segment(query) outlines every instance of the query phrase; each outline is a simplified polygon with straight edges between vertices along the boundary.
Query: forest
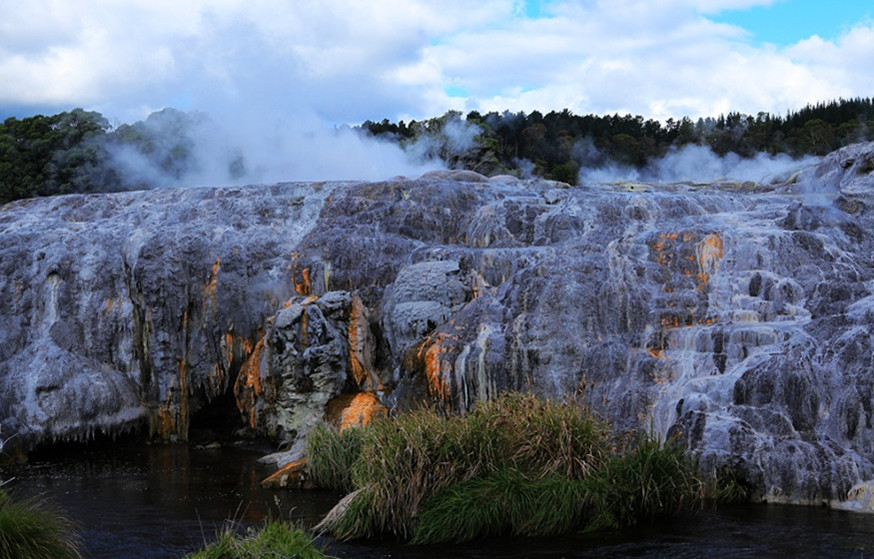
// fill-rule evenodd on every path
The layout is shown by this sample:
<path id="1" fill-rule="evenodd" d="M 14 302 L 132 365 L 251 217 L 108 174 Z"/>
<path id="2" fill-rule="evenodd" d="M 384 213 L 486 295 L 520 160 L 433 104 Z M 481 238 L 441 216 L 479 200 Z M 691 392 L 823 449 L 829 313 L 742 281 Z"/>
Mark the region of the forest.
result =
<path id="1" fill-rule="evenodd" d="M 472 170 L 490 176 L 501 174 L 539 177 L 577 185 L 582 168 L 598 169 L 612 164 L 642 169 L 650 162 L 689 144 L 707 146 L 719 157 L 731 153 L 747 159 L 761 153 L 792 156 L 823 155 L 848 144 L 874 140 L 874 98 L 855 98 L 816 103 L 780 116 L 761 112 L 754 116 L 733 112 L 715 117 L 660 121 L 632 115 L 575 115 L 569 110 L 542 112 L 450 112 L 424 121 L 367 121 L 353 128 L 358 134 L 397 144 L 411 156 L 424 160 L 439 158 L 448 168 Z M 79 109 L 54 115 L 6 119 L 0 126 L 0 203 L 36 196 L 141 189 L 171 184 L 207 164 L 198 153 L 197 143 L 210 128 L 210 117 L 202 113 L 166 109 L 150 114 L 144 121 L 114 126 L 101 113 Z M 228 182 L 238 183 L 248 175 L 243 150 L 223 150 L 220 163 Z M 140 169 L 148 167 L 151 171 L 131 173 L 133 160 Z"/>

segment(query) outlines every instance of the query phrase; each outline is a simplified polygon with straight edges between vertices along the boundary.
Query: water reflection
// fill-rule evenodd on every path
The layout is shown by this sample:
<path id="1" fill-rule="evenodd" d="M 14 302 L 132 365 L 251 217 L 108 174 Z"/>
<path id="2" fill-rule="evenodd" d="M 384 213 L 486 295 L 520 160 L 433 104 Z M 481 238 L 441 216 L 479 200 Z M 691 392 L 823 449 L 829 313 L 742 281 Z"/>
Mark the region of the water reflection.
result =
<path id="1" fill-rule="evenodd" d="M 272 491 L 261 488 L 259 482 L 271 472 L 255 461 L 263 452 L 230 447 L 217 450 L 199 450 L 182 446 L 123 446 L 67 453 L 63 456 L 39 457 L 15 473 L 14 491 L 20 495 L 45 495 L 63 507 L 79 524 L 86 544 L 85 557 L 96 559 L 178 558 L 203 546 L 229 518 L 242 525 L 260 523 L 269 513 L 313 526 L 338 499 L 335 493 L 315 491 Z M 777 557 L 874 558 L 874 516 L 800 507 L 757 505 L 711 510 L 689 520 L 614 533 L 541 540 L 497 539 L 460 546 L 412 547 L 387 542 L 346 544 L 327 541 L 329 554 L 344 558 L 379 558 L 422 559 L 435 557 L 480 558 L 660 558 L 664 557 L 765 558 Z"/>
<path id="2" fill-rule="evenodd" d="M 318 520 L 336 501 L 337 495 L 326 492 L 295 493 L 267 491 L 258 483 L 271 472 L 255 460 L 264 453 L 231 447 L 217 450 L 198 450 L 182 445 L 170 446 L 152 446 L 105 448 L 75 452 L 62 457 L 39 457 L 15 473 L 14 490 L 19 495 L 45 495 L 58 504 L 80 525 L 86 548 L 85 557 L 114 559 L 137 558 L 177 558 L 202 547 L 204 540 L 211 540 L 228 519 L 242 525 L 259 523 L 269 514 L 310 524 Z"/>

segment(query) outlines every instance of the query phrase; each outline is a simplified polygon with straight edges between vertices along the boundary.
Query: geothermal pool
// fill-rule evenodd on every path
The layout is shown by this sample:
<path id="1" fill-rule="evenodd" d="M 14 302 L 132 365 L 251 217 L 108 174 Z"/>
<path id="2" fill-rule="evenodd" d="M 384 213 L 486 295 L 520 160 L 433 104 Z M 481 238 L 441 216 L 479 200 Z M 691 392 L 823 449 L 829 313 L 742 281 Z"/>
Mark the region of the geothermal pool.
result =
<path id="1" fill-rule="evenodd" d="M 123 445 L 79 450 L 53 450 L 51 455 L 37 455 L 26 465 L 14 471 L 13 491 L 19 495 L 42 495 L 59 505 L 80 525 L 86 559 L 176 559 L 202 547 L 229 518 L 241 526 L 257 525 L 268 513 L 311 525 L 333 506 L 339 496 L 329 491 L 265 491 L 258 482 L 271 472 L 256 462 L 263 450 L 227 446 L 217 450 L 198 449 L 186 445 Z M 437 557 L 462 558 L 622 558 L 693 557 L 726 558 L 751 557 L 874 558 L 874 515 L 863 515 L 824 509 L 760 504 L 706 511 L 693 518 L 617 533 L 534 540 L 500 539 L 455 546 L 412 547 L 387 542 L 344 544 L 325 539 L 326 553 L 341 558 L 390 558 L 421 559 Z"/>

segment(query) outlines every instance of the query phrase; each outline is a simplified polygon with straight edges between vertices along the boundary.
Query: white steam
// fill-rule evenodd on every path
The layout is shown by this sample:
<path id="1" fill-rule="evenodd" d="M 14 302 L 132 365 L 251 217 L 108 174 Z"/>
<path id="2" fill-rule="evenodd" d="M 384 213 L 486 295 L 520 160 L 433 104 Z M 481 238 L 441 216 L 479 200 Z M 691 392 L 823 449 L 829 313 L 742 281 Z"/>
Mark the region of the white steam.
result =
<path id="1" fill-rule="evenodd" d="M 294 117 L 268 118 L 263 115 L 246 118 L 224 116 L 220 119 L 170 110 L 168 118 L 156 113 L 137 125 L 154 139 L 145 151 L 137 143 L 111 146 L 114 164 L 129 183 L 160 186 L 232 185 L 289 181 L 342 180 L 381 180 L 396 176 L 418 176 L 428 171 L 445 168 L 443 161 L 422 150 L 404 150 L 395 142 L 373 138 L 348 126 L 327 127 L 316 118 L 298 115 Z M 171 162 L 179 154 L 184 154 L 185 165 L 175 168 Z M 166 121 L 174 119 L 186 120 L 185 127 Z"/>
<path id="2" fill-rule="evenodd" d="M 744 158 L 732 152 L 722 157 L 715 154 L 709 147 L 689 144 L 681 148 L 672 148 L 664 157 L 651 161 L 643 170 L 608 162 L 590 166 L 583 166 L 580 172 L 580 184 L 599 182 L 631 181 L 672 183 L 681 182 L 706 183 L 720 181 L 751 181 L 759 183 L 769 183 L 787 180 L 792 173 L 818 162 L 820 158 L 809 156 L 796 160 L 785 154 L 773 155 L 761 153 L 752 158 Z M 592 160 L 597 160 L 597 156 L 591 150 L 595 148 L 590 144 L 581 149 L 587 150 Z"/>
<path id="3" fill-rule="evenodd" d="M 415 161 L 440 161 L 444 164 L 456 162 L 477 147 L 477 139 L 483 132 L 482 128 L 477 124 L 461 119 L 460 113 L 451 111 L 442 117 L 428 121 L 411 142 L 403 144 L 403 149 L 409 158 Z"/>

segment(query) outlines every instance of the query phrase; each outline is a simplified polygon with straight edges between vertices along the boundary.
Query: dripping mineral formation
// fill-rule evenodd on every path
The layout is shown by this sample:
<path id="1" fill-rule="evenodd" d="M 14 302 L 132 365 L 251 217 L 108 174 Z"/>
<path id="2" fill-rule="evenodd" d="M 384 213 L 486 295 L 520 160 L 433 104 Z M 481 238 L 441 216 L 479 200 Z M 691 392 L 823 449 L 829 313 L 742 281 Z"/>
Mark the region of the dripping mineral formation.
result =
<path id="1" fill-rule="evenodd" d="M 19 201 L 0 208 L 0 426 L 22 451 L 55 441 L 134 431 L 162 440 L 188 439 L 197 414 L 221 401 L 240 426 L 287 444 L 289 450 L 274 457 L 281 466 L 299 457 L 299 441 L 313 423 L 328 415 L 353 423 L 384 407 L 402 410 L 426 398 L 460 411 L 505 389 L 529 390 L 551 399 L 578 395 L 619 429 L 646 429 L 665 437 L 680 436 L 703 469 L 737 468 L 764 499 L 871 509 L 874 456 L 874 144 L 849 146 L 789 179 L 766 184 L 607 184 L 570 188 L 556 183 L 484 177 L 473 173 L 441 173 L 377 183 L 294 183 L 238 188 L 195 188 Z"/>

